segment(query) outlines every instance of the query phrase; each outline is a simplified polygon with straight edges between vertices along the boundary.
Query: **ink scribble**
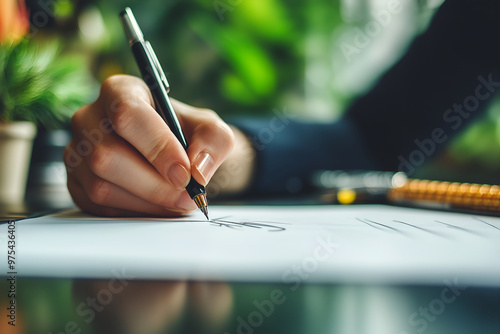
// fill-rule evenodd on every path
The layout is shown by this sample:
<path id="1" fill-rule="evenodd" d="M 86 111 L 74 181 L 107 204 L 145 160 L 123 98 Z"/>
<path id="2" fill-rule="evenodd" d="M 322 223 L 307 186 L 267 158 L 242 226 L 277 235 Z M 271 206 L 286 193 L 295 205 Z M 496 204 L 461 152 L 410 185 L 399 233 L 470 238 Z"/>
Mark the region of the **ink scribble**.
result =
<path id="1" fill-rule="evenodd" d="M 253 229 L 261 229 L 265 230 L 269 232 L 279 232 L 287 230 L 285 227 L 278 225 L 287 225 L 284 223 L 273 222 L 259 221 L 252 221 L 238 220 L 228 219 L 231 217 L 227 216 L 228 217 L 223 217 L 211 219 L 208 221 L 213 225 L 211 226 L 224 227 L 234 229 L 250 228 Z"/>
<path id="2" fill-rule="evenodd" d="M 269 232 L 279 232 L 286 231 L 286 227 L 281 225 L 291 225 L 288 223 L 277 222 L 261 221 L 254 221 L 250 220 L 240 219 L 233 218 L 229 216 L 223 216 L 225 217 L 213 218 L 209 219 L 208 221 L 204 219 L 168 219 L 167 222 L 170 223 L 196 223 L 209 224 L 215 227 L 223 227 L 237 230 L 250 229 L 261 230 Z"/>

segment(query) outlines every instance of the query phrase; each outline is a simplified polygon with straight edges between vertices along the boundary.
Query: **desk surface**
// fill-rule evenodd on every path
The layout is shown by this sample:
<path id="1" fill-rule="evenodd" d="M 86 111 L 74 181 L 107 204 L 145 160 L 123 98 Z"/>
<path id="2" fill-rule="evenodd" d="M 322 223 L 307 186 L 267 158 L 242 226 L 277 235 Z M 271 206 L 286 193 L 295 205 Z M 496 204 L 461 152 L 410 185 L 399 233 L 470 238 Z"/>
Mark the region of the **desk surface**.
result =
<path id="1" fill-rule="evenodd" d="M 0 333 L 142 333 L 228 333 L 321 333 L 372 334 L 387 333 L 402 334 L 425 333 L 500 334 L 500 289 L 458 285 L 451 281 L 437 285 L 309 284 L 305 280 L 296 285 L 284 284 L 137 280 L 128 278 L 126 273 L 118 273 L 114 278 L 101 280 L 91 279 L 31 278 L 17 277 L 14 282 L 4 273 L 0 273 L 4 277 L 0 282 Z M 8 325 L 15 319 L 16 327 Z M 10 305 L 15 301 L 15 311 Z"/>

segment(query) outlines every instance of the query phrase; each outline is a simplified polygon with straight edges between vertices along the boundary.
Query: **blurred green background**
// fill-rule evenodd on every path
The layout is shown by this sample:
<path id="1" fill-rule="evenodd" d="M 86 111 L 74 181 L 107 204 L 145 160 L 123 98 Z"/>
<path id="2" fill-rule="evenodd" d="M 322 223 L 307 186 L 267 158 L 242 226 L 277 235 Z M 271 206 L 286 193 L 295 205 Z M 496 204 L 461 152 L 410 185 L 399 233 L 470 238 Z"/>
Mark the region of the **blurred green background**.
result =
<path id="1" fill-rule="evenodd" d="M 245 114 L 266 114 L 275 109 L 292 111 L 304 118 L 318 120 L 332 120 L 341 115 L 351 101 L 371 87 L 380 75 L 403 54 L 414 37 L 424 30 L 443 0 L 400 1 L 402 12 L 391 16 L 389 22 L 360 48 L 352 48 L 357 31 L 376 19 L 374 14 L 388 8 L 388 0 L 323 0 L 309 1 L 287 0 L 83 0 L 28 0 L 34 29 L 34 38 L 56 37 L 63 40 L 67 53 L 85 54 L 86 64 L 96 81 L 96 92 L 99 83 L 112 74 L 120 73 L 139 74 L 124 36 L 118 14 L 126 5 L 132 8 L 146 37 L 154 47 L 170 82 L 172 96 L 187 103 L 213 109 L 224 117 Z M 464 132 L 438 160 L 424 167 L 417 176 L 475 182 L 500 183 L 500 107 L 496 102 L 486 117 Z"/>
<path id="2" fill-rule="evenodd" d="M 352 44 L 356 31 L 374 19 L 372 13 L 386 8 L 387 0 L 139 0 L 27 0 L 32 20 L 32 37 L 40 41 L 57 38 L 63 43 L 65 54 L 77 54 L 83 56 L 82 66 L 90 71 L 95 81 L 93 95 L 88 98 L 90 103 L 96 96 L 100 82 L 112 74 L 123 73 L 138 74 L 117 14 L 127 5 L 132 8 L 145 34 L 155 49 L 170 82 L 173 97 L 193 105 L 212 108 L 225 117 L 249 114 L 265 115 L 275 109 L 292 111 L 304 118 L 328 121 L 337 118 L 356 97 L 362 94 L 374 84 L 379 76 L 401 56 L 415 36 L 425 29 L 442 0 L 415 0 L 401 1 L 403 9 L 396 17 L 362 48 L 349 52 L 345 45 Z M 485 116 L 460 135 L 440 157 L 423 167 L 416 176 L 445 180 L 492 183 L 500 184 L 500 103 L 498 98 Z M 71 304 L 71 281 L 66 281 L 53 287 L 51 282 L 34 283 L 28 280 L 21 283 L 19 289 L 26 292 L 19 304 L 31 304 L 24 316 L 30 319 L 27 332 L 37 332 L 31 326 L 49 330 L 51 321 L 63 325 L 74 316 L 74 308 Z M 33 318 L 35 314 L 43 314 L 41 318 Z"/>

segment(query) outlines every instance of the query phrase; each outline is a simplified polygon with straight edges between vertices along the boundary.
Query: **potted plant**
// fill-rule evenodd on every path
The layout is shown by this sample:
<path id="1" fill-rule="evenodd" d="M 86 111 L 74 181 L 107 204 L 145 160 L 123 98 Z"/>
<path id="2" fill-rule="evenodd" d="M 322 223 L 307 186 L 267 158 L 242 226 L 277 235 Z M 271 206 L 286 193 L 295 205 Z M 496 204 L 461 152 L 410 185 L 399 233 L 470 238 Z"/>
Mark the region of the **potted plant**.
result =
<path id="1" fill-rule="evenodd" d="M 33 140 L 38 126 L 49 128 L 57 127 L 67 121 L 75 110 L 87 100 L 89 92 L 88 77 L 79 60 L 61 56 L 59 43 L 55 41 L 37 42 L 26 37 L 29 27 L 28 15 L 24 5 L 24 0 L 1 0 L 0 5 L 0 203 L 17 203 L 22 201 L 24 196 Z"/>

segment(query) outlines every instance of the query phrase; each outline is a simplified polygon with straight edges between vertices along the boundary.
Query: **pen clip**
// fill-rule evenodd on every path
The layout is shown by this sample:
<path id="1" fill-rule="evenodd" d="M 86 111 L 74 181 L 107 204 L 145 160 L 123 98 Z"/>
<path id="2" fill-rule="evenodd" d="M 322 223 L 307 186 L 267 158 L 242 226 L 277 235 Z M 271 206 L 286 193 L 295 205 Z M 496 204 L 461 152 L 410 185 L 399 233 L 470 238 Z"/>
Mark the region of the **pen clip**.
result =
<path id="1" fill-rule="evenodd" d="M 148 53 L 155 66 L 158 73 L 162 82 L 167 93 L 169 93 L 170 89 L 169 84 L 163 70 L 157 57 L 154 51 L 153 50 L 151 45 L 149 41 L 145 41 L 145 45 Z"/>

